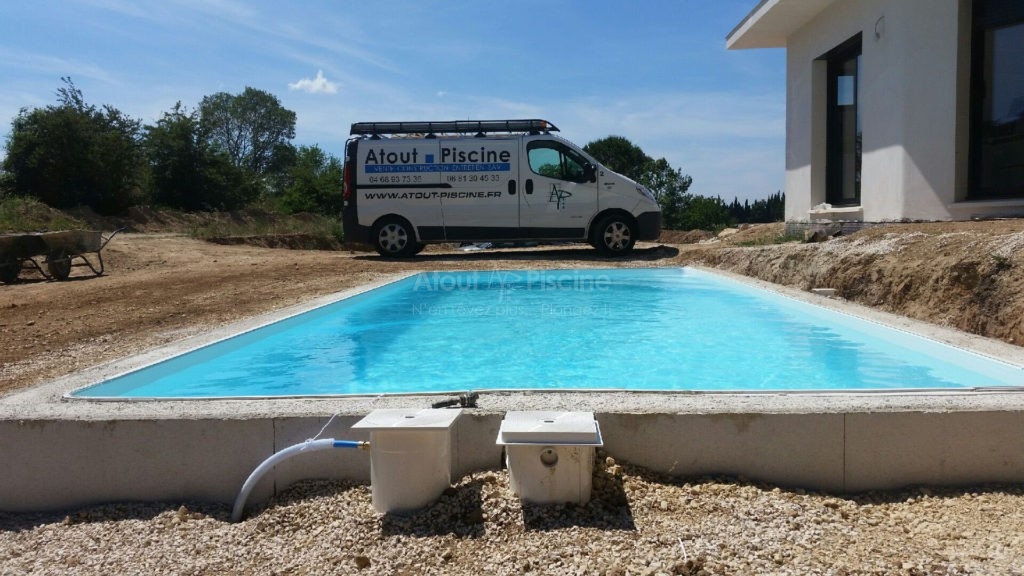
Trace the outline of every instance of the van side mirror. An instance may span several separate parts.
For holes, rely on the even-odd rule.
[[[590,182],[597,182],[597,174],[596,167],[588,162],[584,168],[584,175],[585,181]]]

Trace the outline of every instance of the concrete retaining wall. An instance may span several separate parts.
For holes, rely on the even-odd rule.
[[[608,453],[619,459],[678,476],[713,474],[739,475],[785,486],[839,492],[894,488],[911,484],[969,484],[985,482],[1024,482],[1024,411],[981,411],[973,412],[878,412],[786,414],[752,413],[707,414],[649,413],[597,413]],[[329,421],[323,417],[217,419],[0,420],[0,511],[56,510],[112,501],[209,501],[230,504],[251,471],[274,452],[310,438]],[[369,482],[369,458],[365,452],[341,449],[298,456],[281,464],[254,489],[249,503],[261,502],[297,480],[308,478],[341,478]],[[497,469],[501,464],[501,448],[494,443],[503,413],[477,411],[464,413],[453,429],[453,479],[480,469]],[[368,437],[348,430],[361,416],[336,417],[321,436],[365,441]]]

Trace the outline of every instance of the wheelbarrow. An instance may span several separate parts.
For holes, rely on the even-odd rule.
[[[72,268],[78,266],[87,267],[97,276],[102,275],[104,270],[102,251],[107,244],[122,228],[105,237],[100,231],[77,230],[24,234],[0,235],[0,283],[14,283],[24,268],[35,269],[48,280],[65,281],[70,275]]]

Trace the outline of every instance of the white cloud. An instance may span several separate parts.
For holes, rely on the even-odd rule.
[[[294,83],[288,83],[289,90],[297,90],[315,94],[335,94],[338,90],[338,85],[326,79],[323,74],[323,70],[318,71],[315,79],[304,78]]]

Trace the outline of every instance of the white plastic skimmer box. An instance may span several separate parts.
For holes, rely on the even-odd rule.
[[[450,434],[452,426],[461,413],[461,409],[376,409],[351,427],[370,432],[371,494],[374,509],[382,513],[403,513],[427,506],[437,499],[451,484],[451,447]]]
[[[507,413],[500,426],[497,444],[505,446],[511,486],[523,501],[536,504],[575,503],[582,505],[590,501],[595,447],[604,445],[599,426],[592,412],[514,411]]]

